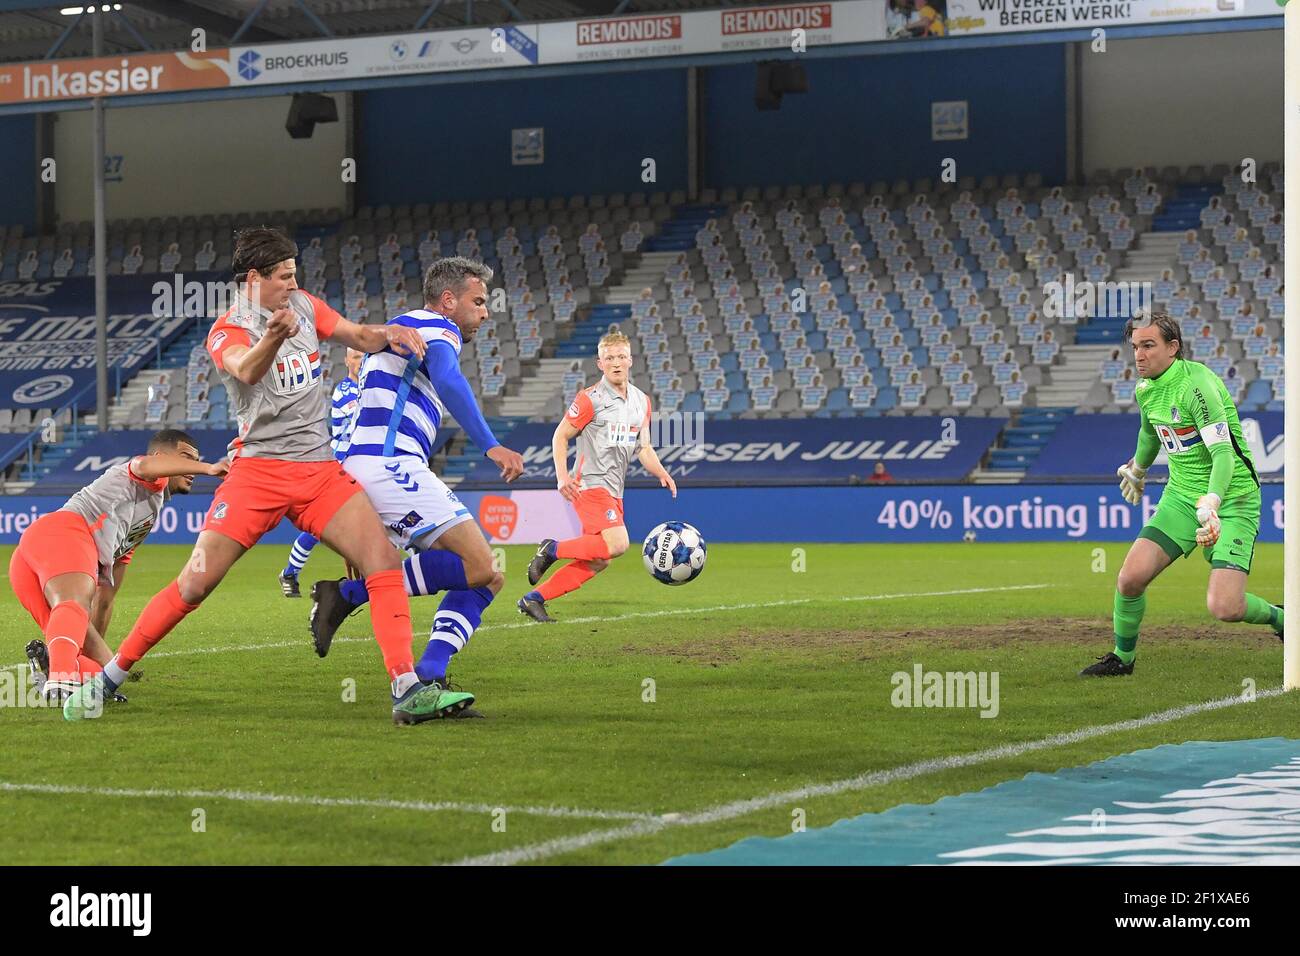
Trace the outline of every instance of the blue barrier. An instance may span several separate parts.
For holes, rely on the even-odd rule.
[[[1051,485],[900,485],[848,487],[681,488],[675,501],[663,489],[629,489],[624,501],[629,533],[636,540],[661,521],[680,518],[697,526],[709,542],[861,542],[900,543],[961,541],[966,531],[974,531],[979,541],[1010,542],[1047,541],[1131,541],[1159,500],[1160,486],[1151,486],[1142,507],[1127,506],[1113,486],[1089,484]],[[465,492],[459,496],[498,543],[533,544],[543,537],[575,533],[571,510],[554,491],[514,491],[502,493]],[[192,543],[201,525],[212,496],[199,494],[172,498],[149,542]],[[62,506],[63,496],[0,496],[0,544],[13,544],[36,516]],[[1260,542],[1282,542],[1283,487],[1264,485]],[[287,545],[297,533],[286,520],[262,540]]]
[[[1118,466],[1124,463],[1134,452],[1140,423],[1140,415],[1112,415],[1091,414],[1066,417],[1059,425],[1027,473],[1030,479],[1058,477],[1111,479]],[[1283,472],[1284,439],[1283,434],[1283,414],[1278,412],[1241,412],[1242,430],[1258,473],[1266,477],[1280,477]],[[1156,474],[1166,474],[1166,457],[1162,451],[1157,459]]]
[[[962,480],[974,469],[1006,423],[1005,419],[975,418],[944,418],[932,416],[778,420],[718,420],[702,415],[672,413],[652,419],[650,441],[678,483],[730,485],[846,483],[853,477],[867,477],[876,461],[883,461],[891,474],[899,480]],[[524,455],[526,470],[519,484],[532,487],[555,487],[551,443],[555,423],[523,424],[508,435],[505,444]],[[495,486],[500,484],[498,466],[485,459],[472,470],[465,486]],[[659,484],[635,460],[627,478],[629,486]]]

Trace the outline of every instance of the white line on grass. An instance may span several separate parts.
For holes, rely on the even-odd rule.
[[[1019,585],[918,592],[795,599],[775,601],[627,613],[619,615],[578,617],[558,620],[556,624],[612,623],[632,619],[779,607],[828,601],[855,602],[964,595],[1049,588],[1050,584]],[[310,642],[305,636],[302,640],[248,645],[227,645],[204,648],[190,648],[149,653],[147,660],[169,657],[309,646]],[[477,629],[476,633],[538,626],[535,621],[517,623],[485,625]],[[336,638],[332,643],[370,642],[372,638]],[[0,671],[18,670],[29,666],[23,663],[0,666]],[[423,637],[425,632],[419,631],[412,636]]]
[[[725,821],[807,799],[858,791],[944,771],[978,765],[1042,750],[1060,747],[1119,732],[1137,730],[1248,702],[1240,695],[1170,709],[1139,718],[1052,735],[1035,741],[1006,745],[965,754],[920,761],[891,769],[871,772],[825,784],[814,784],[750,799],[731,802],[693,813],[669,814],[616,828],[559,838],[484,855],[463,858],[454,865],[509,865],[538,861],[597,845],[654,834],[669,827],[697,826]],[[1282,687],[1256,692],[1259,699],[1281,696]]]
[[[359,807],[426,812],[459,812],[489,815],[497,811],[535,816],[608,820],[642,820],[657,819],[653,814],[624,811],[608,811],[576,808],[524,806],[520,807],[501,807],[486,803],[433,802],[262,793],[230,790],[123,789],[45,784],[28,784],[0,781],[0,792],[89,795],[122,798],[169,799],[177,798],[334,807]]]

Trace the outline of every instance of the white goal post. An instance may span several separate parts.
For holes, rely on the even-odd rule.
[[[1291,691],[1300,688],[1300,0],[1289,0],[1284,9],[1284,245],[1285,251],[1284,270],[1285,410],[1284,503],[1285,507],[1284,554],[1284,602],[1289,613],[1285,623],[1284,656],[1284,688]]]

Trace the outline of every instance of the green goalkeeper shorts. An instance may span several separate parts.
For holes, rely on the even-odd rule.
[[[1256,491],[1224,502],[1219,511],[1221,526],[1220,538],[1214,546],[1201,550],[1213,569],[1230,568],[1250,573],[1256,539],[1258,535],[1262,501],[1260,493]],[[1199,525],[1196,516],[1196,505],[1192,500],[1166,490],[1162,495],[1155,513],[1138,536],[1154,541],[1174,560],[1188,555],[1197,547],[1195,538]]]

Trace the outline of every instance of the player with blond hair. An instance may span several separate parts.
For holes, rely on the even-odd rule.
[[[630,339],[620,331],[612,330],[598,342],[597,365],[603,374],[601,380],[579,392],[553,434],[552,446],[558,490],[573,506],[581,522],[582,535],[561,541],[545,539],[527,568],[529,584],[536,585],[558,559],[571,559],[548,580],[519,599],[518,610],[539,622],[551,623],[544,603],[579,588],[627,550],[630,541],[624,522],[622,498],[627,470],[634,458],[676,498],[676,484],[650,444],[648,427],[651,415],[651,399],[629,381],[632,360]],[[577,459],[572,475],[567,466],[569,441],[577,438]]]

